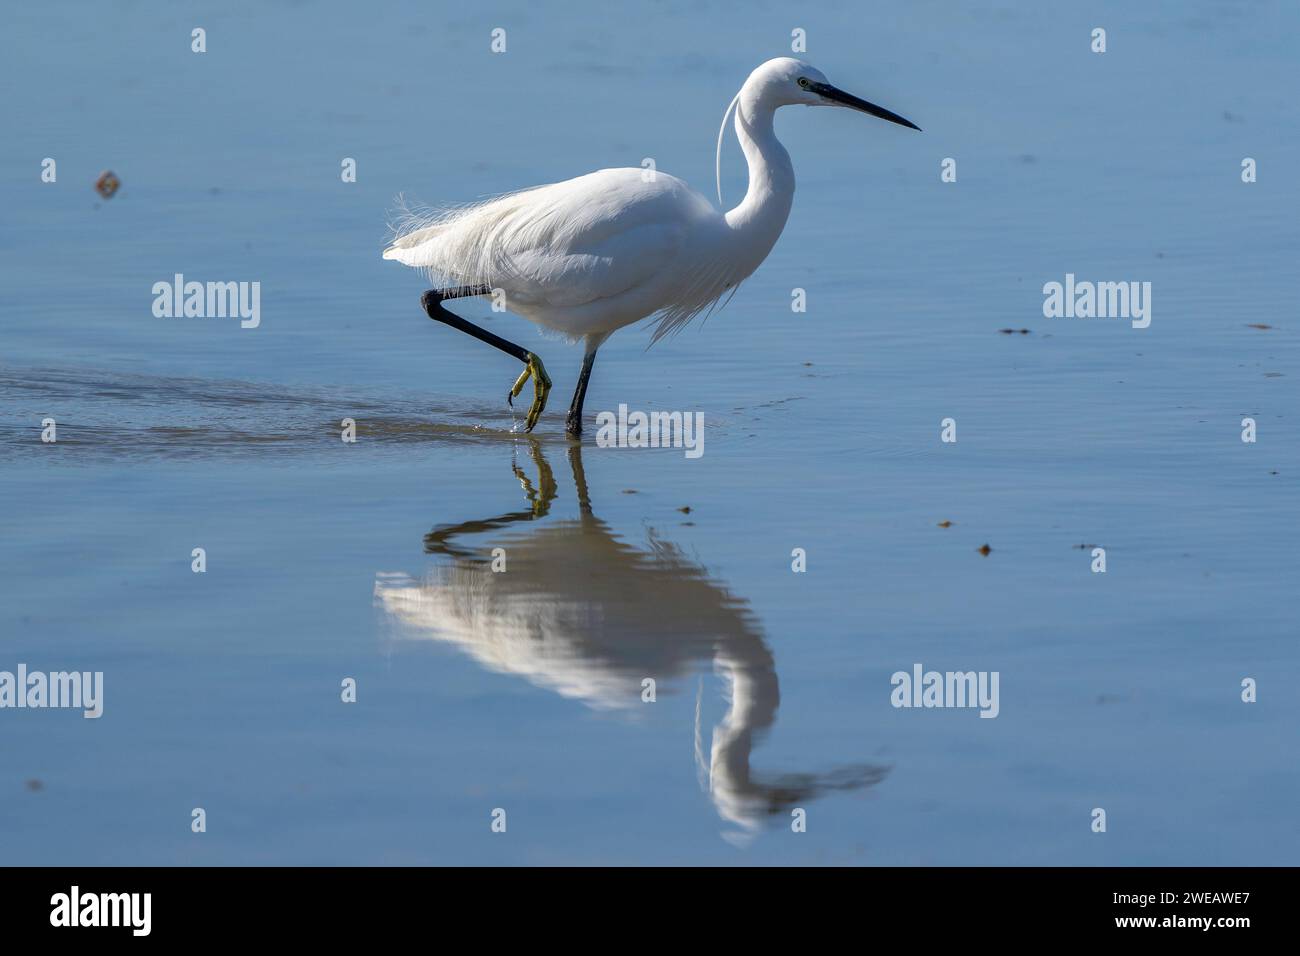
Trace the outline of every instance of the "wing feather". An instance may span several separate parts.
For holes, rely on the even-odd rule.
[[[560,183],[520,191],[473,204],[404,215],[394,230],[396,234],[383,256],[426,271],[435,283],[503,288],[510,302],[527,307],[572,308],[627,293],[671,269],[676,281],[665,284],[666,293],[652,341],[678,330],[734,286],[720,257],[691,255],[691,241],[722,220],[711,204],[682,181],[661,172],[647,177],[642,169],[610,169]]]

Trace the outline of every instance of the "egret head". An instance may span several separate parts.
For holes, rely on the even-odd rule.
[[[775,106],[791,105],[834,106],[848,107],[919,131],[919,127],[895,113],[845,92],[832,85],[820,70],[795,58],[781,57],[766,61],[752,73],[746,85],[754,84],[760,92],[760,96]]]

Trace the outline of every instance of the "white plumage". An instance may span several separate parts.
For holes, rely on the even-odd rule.
[[[539,187],[409,220],[383,256],[426,271],[435,285],[503,288],[510,310],[545,327],[575,337],[608,332],[658,311],[688,320],[740,279],[724,260],[712,255],[726,227],[724,217],[703,197],[678,178],[657,172],[651,180],[643,169],[606,169],[567,181]]]
[[[743,202],[725,214],[680,179],[652,169],[606,169],[556,184],[535,187],[474,204],[404,217],[383,256],[426,271],[439,289],[480,287],[503,292],[507,309],[539,325],[586,342],[587,357],[566,428],[573,434],[580,433],[582,402],[595,351],[612,331],[649,316],[657,318],[652,341],[680,329],[734,291],[763,262],[782,232],[792,205],[795,182],[789,155],[773,133],[773,115],[779,107],[792,104],[849,106],[910,127],[911,122],[832,87],[818,70],[794,58],[776,58],[753,70],[724,115],[718,143],[719,157],[728,115],[735,109],[734,128],[748,165],[749,183]],[[488,335],[458,318],[451,323],[525,360],[527,368],[511,395],[533,374],[538,392],[528,418],[530,430],[544,407],[550,382],[536,355]],[[449,321],[434,303],[430,317]]]

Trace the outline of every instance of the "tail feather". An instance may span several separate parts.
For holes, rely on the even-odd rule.
[[[429,208],[413,208],[400,197],[389,227],[394,236],[383,252],[383,257],[425,270],[432,281],[466,285],[493,285],[498,278],[510,271],[509,253],[502,235],[520,210],[519,197],[533,190],[526,189],[489,198],[475,203]]]

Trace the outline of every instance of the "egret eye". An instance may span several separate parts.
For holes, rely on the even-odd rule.
[[[804,77],[800,77],[797,81],[798,85],[802,88],[806,89],[810,86],[808,79]]]

